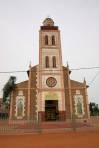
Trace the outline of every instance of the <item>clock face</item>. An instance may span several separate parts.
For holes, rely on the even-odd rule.
[[[53,87],[57,84],[57,80],[53,77],[49,77],[46,81],[46,83],[48,87]]]

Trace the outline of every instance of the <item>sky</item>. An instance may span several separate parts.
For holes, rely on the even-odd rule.
[[[83,67],[87,68],[94,67],[99,67],[98,57],[99,57],[98,53],[99,45],[99,0],[0,0],[0,72],[14,71],[26,71],[28,68],[31,60],[32,66],[38,64],[39,60],[39,30],[42,23],[45,18],[49,16],[54,20],[56,26],[59,26],[61,33],[62,55],[63,63],[64,67],[68,61],[70,69],[83,68]],[[95,102],[99,104],[99,68],[93,68],[95,69],[72,70],[71,79],[82,82],[85,76],[87,83],[89,86],[88,90],[89,102]],[[8,80],[10,76],[17,76],[17,82],[19,82],[27,79],[27,74],[26,73],[0,73],[0,93],[2,97],[2,89],[4,85]]]

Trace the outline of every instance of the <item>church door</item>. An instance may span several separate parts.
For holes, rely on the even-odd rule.
[[[46,100],[45,103],[45,120],[48,121],[54,121],[59,119],[59,115],[58,106],[58,100]]]

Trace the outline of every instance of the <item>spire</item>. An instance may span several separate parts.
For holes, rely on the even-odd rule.
[[[83,82],[86,86],[86,81],[84,76],[84,80]]]
[[[69,70],[69,65],[67,60],[67,66],[68,74],[72,73],[71,72],[70,68]]]
[[[69,68],[69,65],[67,60],[67,68]]]
[[[31,62],[30,60],[29,67],[29,74],[28,87],[28,108],[27,112],[28,120],[30,120],[30,106],[31,94]]]
[[[30,60],[29,67],[31,70],[31,62]]]

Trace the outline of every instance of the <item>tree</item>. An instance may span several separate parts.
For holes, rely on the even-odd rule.
[[[94,103],[95,102],[90,102],[89,109],[90,107],[90,115],[93,116],[99,116],[99,109],[98,104]]]
[[[3,89],[3,103],[7,103],[8,99],[7,99],[10,95],[12,91],[12,89],[13,91],[15,87],[16,77],[15,76],[11,76],[8,81],[5,85]]]

